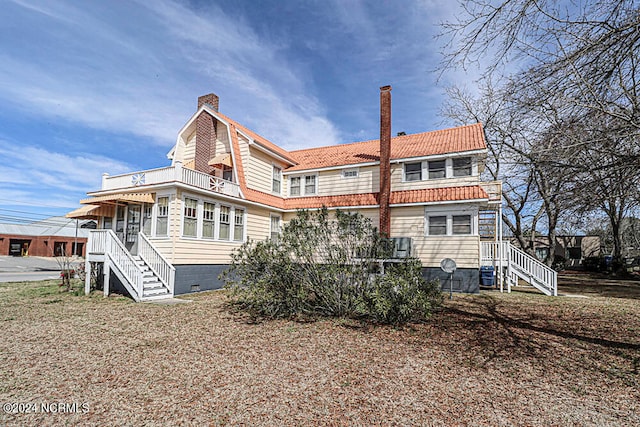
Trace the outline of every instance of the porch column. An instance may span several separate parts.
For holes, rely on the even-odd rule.
[[[85,289],[85,295],[89,295],[90,291],[91,279],[91,263],[86,257],[85,259],[85,286],[84,291]]]

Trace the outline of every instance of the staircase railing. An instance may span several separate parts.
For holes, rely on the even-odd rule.
[[[508,271],[506,275],[506,279],[511,281],[514,274],[526,281],[547,295],[557,296],[557,272],[539,261],[530,255],[514,246],[508,242],[502,242],[502,246],[497,242],[481,242],[481,265],[492,265],[497,266],[501,259]]]
[[[557,272],[525,252],[509,244],[509,266],[516,274],[546,294],[549,295],[557,296]]]
[[[105,270],[109,267],[113,266],[118,270],[123,277],[123,285],[127,288],[134,300],[139,301],[142,299],[143,291],[143,280],[142,269],[137,264],[130,253],[112,230],[106,230],[107,236],[105,243],[105,263],[109,262],[109,266],[105,265]]]
[[[175,269],[153,245],[143,233],[139,233],[138,246],[138,254],[144,261],[168,290],[172,297],[174,293]]]

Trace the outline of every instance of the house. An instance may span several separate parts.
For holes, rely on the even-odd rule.
[[[439,268],[442,258],[452,258],[458,263],[452,284],[457,291],[478,292],[480,263],[496,265],[496,271],[503,273],[502,260],[493,255],[502,253],[500,230],[501,183],[480,181],[487,150],[481,123],[437,131],[391,137],[391,86],[380,88],[381,114],[380,139],[325,147],[287,151],[220,112],[218,98],[214,93],[199,97],[196,112],[179,131],[175,146],[168,154],[171,164],[165,167],[113,176],[104,173],[101,188],[80,202],[85,205],[77,215],[99,220],[99,229],[90,234],[86,269],[101,267],[106,280],[105,294],[112,278],[121,283],[137,301],[222,287],[218,275],[228,267],[231,252],[249,239],[266,239],[277,234],[299,209],[338,209],[359,213],[371,219],[383,233],[401,242],[403,249],[421,260],[425,278],[440,278],[448,283],[449,276]]]
[[[84,256],[90,228],[95,228],[95,222],[91,220],[80,221],[63,217],[51,217],[45,219],[24,224],[6,223],[0,223],[0,255],[19,256],[39,256],[46,257],[66,255],[73,255]]]
[[[554,259],[561,263],[566,267],[581,267],[585,258],[596,257],[600,256],[600,237],[596,235],[558,235],[554,238],[556,242],[555,247]],[[541,261],[546,260],[550,250],[549,240],[548,236],[541,235],[532,240],[528,236],[529,242],[529,250],[534,253],[536,258]],[[513,244],[517,244],[517,240],[514,238],[510,239]]]

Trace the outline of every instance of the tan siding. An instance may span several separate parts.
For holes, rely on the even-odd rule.
[[[194,131],[188,138],[184,147],[182,158],[182,163],[186,163],[194,159],[195,157],[196,135]]]
[[[248,211],[247,225],[246,227],[247,239],[256,240],[263,240],[270,236],[270,216],[271,212],[265,209],[250,207]]]
[[[270,194],[272,189],[272,174],[274,164],[284,168],[282,164],[273,160],[267,155],[258,150],[249,147],[249,158],[248,162],[245,162],[245,174],[248,187],[260,191]]]
[[[424,236],[413,239],[414,255],[420,259],[424,267],[439,267],[440,263],[443,258],[451,258],[455,260],[458,268],[479,268],[479,236],[455,236],[429,237]]]
[[[215,152],[213,156],[217,155],[231,152],[231,147],[229,139],[227,126],[220,122],[217,122],[217,130],[216,134],[217,136],[215,148]]]
[[[425,219],[424,207],[413,207],[391,208],[391,237],[411,237],[413,245],[413,255],[419,258],[425,267],[438,267],[443,258],[451,258],[455,260],[459,268],[479,268],[479,236],[425,236]]]
[[[351,194],[379,192],[379,166],[371,167],[363,167],[359,168],[359,174],[357,178],[342,178],[342,170],[319,171],[318,175],[318,196],[324,196],[346,194]]]

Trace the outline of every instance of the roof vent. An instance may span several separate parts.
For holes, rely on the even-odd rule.
[[[402,131],[400,132],[399,133],[398,131],[397,136],[405,136],[406,134],[406,132]]]

